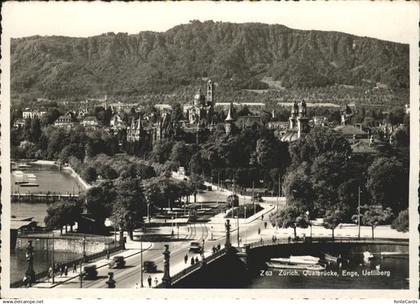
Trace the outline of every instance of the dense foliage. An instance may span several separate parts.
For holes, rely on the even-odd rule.
[[[54,99],[104,95],[119,95],[132,96],[150,93],[171,92],[180,88],[192,88],[203,76],[218,79],[223,91],[246,89],[264,89],[275,86],[304,88],[331,86],[335,84],[360,85],[380,82],[395,88],[407,88],[409,82],[408,45],[404,45],[365,37],[359,37],[343,33],[294,30],[281,25],[271,25],[255,23],[238,24],[208,21],[204,22],[192,21],[188,24],[180,25],[161,33],[148,31],[133,35],[111,33],[85,38],[77,38],[54,36],[47,37],[35,36],[11,40],[11,85],[12,95],[32,95]]]

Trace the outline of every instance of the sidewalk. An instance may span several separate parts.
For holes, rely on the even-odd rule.
[[[98,268],[101,268],[107,266],[114,256],[122,256],[125,258],[127,258],[140,253],[140,243],[132,241],[127,241],[126,246],[127,250],[110,255],[110,259],[103,258],[103,259],[93,262],[87,263],[82,265],[82,270],[86,266],[94,265]],[[60,276],[57,272],[55,275],[54,284],[46,278],[45,277],[45,281],[40,282],[33,284],[33,288],[52,288],[63,283],[79,277],[80,273],[80,265],[77,265],[77,269],[74,273],[72,268],[69,268],[68,276]],[[152,247],[152,243],[148,242],[143,242],[143,251]]]

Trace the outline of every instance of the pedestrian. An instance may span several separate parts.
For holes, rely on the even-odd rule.
[[[74,274],[77,270],[77,266],[75,262],[73,264],[73,272]]]
[[[150,275],[149,275],[147,280],[148,282],[149,288],[153,287],[152,286],[152,279]]]
[[[261,219],[263,222],[264,219],[264,215],[261,215]]]
[[[265,222],[264,224],[265,230],[267,227],[267,222]]]
[[[198,257],[196,255],[195,259],[195,263],[198,263],[199,261]]]
[[[291,238],[292,237],[288,236],[288,243],[291,243]]]
[[[159,285],[158,284],[158,280],[156,276],[154,280],[155,286]]]
[[[188,261],[188,255],[187,253],[184,257],[184,263],[186,264]]]
[[[263,243],[263,238],[261,236],[260,240],[261,246]]]
[[[218,251],[219,250],[221,249],[221,245],[219,243],[217,246]]]
[[[195,261],[193,257],[191,257],[191,265],[194,265]]]
[[[261,230],[262,229],[258,228],[258,234],[262,233],[261,232]]]
[[[60,277],[63,275],[64,271],[63,265],[60,265],[59,268]]]
[[[64,275],[67,276],[68,274],[68,267],[66,264],[64,267]]]

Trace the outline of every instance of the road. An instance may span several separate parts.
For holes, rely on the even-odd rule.
[[[94,280],[87,280],[83,281],[83,288],[103,288],[107,287],[106,283],[108,272],[112,271],[114,274],[114,278],[117,288],[136,288],[136,283],[140,283],[140,273],[141,255],[139,253],[130,257],[126,258],[126,266],[121,269],[114,269],[110,270],[107,266],[98,269],[98,279]],[[201,243],[204,238],[205,241],[209,237],[207,225],[202,223],[190,224],[189,234],[187,236],[186,241],[177,241],[169,242],[169,248],[171,252],[171,263],[184,263],[184,257],[188,250],[191,241],[197,241]],[[154,242],[152,248],[143,251],[143,261],[154,261],[157,265],[159,271],[163,271],[163,257],[164,245],[168,243],[168,242]],[[80,281],[76,278],[59,285],[55,288],[79,288]],[[144,286],[148,286],[147,279],[149,274],[144,273]],[[154,280],[154,274],[151,274],[151,275]]]

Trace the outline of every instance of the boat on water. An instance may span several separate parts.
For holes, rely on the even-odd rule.
[[[320,260],[320,258],[312,256],[307,255],[305,256],[290,256],[289,261],[290,259],[290,263],[299,264],[307,264],[312,265],[319,264]]]
[[[381,252],[380,254],[382,258],[383,258],[390,257],[388,258],[397,257],[403,257],[408,256],[408,253],[400,252]]]
[[[26,163],[18,163],[17,166],[17,168],[22,169],[26,169],[31,168],[31,165],[30,165]]]
[[[326,267],[321,265],[307,265],[306,268],[306,270],[318,271],[322,271],[326,269]]]
[[[266,262],[267,266],[272,268],[291,269],[296,269],[305,270],[309,267],[311,271],[312,270],[323,270],[326,268],[319,264],[320,260],[318,257],[308,256],[291,256],[288,258],[271,258],[270,261]]]
[[[13,173],[15,177],[15,184],[19,185],[22,187],[38,187],[39,185],[37,182],[37,178],[35,174],[30,173],[26,174],[24,172],[17,170],[19,171],[14,171]]]
[[[339,258],[327,253],[324,253],[324,260],[328,262],[330,262],[337,263]]]
[[[287,263],[269,262],[271,261],[267,262],[266,261],[266,265],[271,268],[288,269],[305,270],[308,265],[299,265]]]

